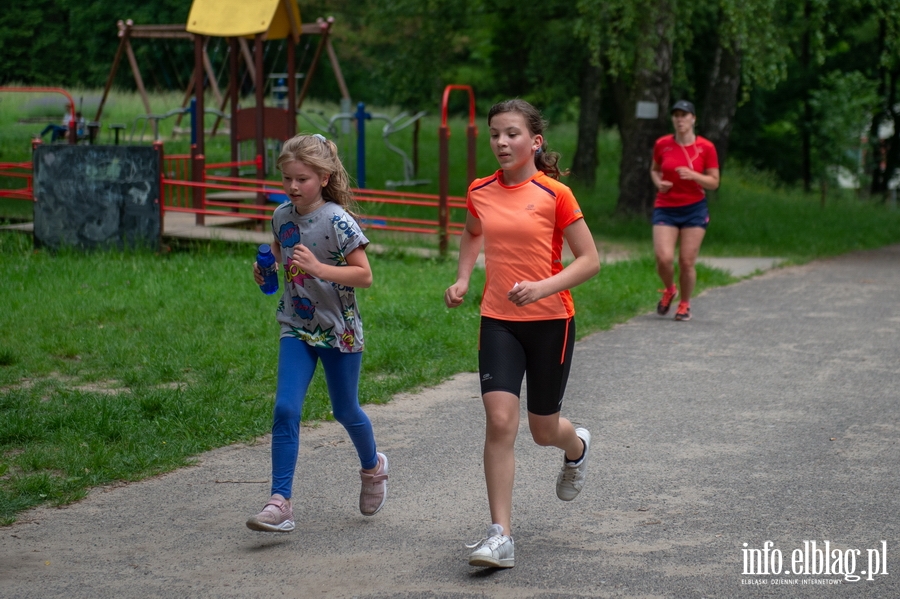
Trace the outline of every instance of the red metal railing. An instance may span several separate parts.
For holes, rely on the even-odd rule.
[[[475,123],[475,100],[473,88],[467,85],[447,85],[443,94],[441,108],[441,125],[439,129],[439,192],[438,223],[440,234],[439,246],[441,255],[445,255],[447,250],[448,235],[451,231],[449,216],[449,144],[450,130],[448,124],[448,110],[450,93],[454,90],[466,91],[469,99],[469,120],[467,128],[467,185],[476,178],[476,154],[475,145],[477,134],[477,129]]]
[[[241,217],[250,220],[268,220],[278,204],[271,201],[261,204],[253,203],[259,193],[268,198],[284,195],[280,182],[211,175],[203,183],[188,180],[191,171],[189,155],[170,155],[163,158],[164,172],[160,179],[161,193],[164,200],[161,210],[211,216]],[[438,214],[442,199],[436,195],[417,193],[354,188],[354,198],[359,205],[360,217],[364,228],[444,236],[444,230],[439,219],[419,218],[381,214],[365,206],[394,205],[430,208]],[[0,163],[0,178],[14,178],[25,182],[24,188],[0,189],[0,197],[34,201],[33,166],[31,162],[18,163]],[[447,196],[447,209],[465,210],[465,197]],[[464,223],[447,221],[446,235],[461,235]],[[192,189],[203,190],[203,203],[198,207],[193,206]]]
[[[0,178],[6,177],[16,180],[24,180],[25,184],[24,188],[0,189],[0,197],[28,200],[33,200],[33,167],[31,162],[25,162],[21,163],[0,163]]]
[[[189,172],[190,162],[183,156],[164,157],[165,173],[160,180],[163,211],[189,213],[204,216],[228,216],[263,221],[269,220],[278,204],[270,201],[264,204],[253,203],[258,194],[268,197],[283,195],[279,181],[240,179],[230,177],[210,176],[206,182],[195,182],[178,177]],[[359,205],[359,216],[364,228],[369,229],[438,235],[443,239],[448,235],[461,235],[464,223],[447,221],[445,230],[437,217],[433,219],[386,215],[363,207],[370,205],[396,205],[432,208],[438,215],[441,199],[437,195],[365,189],[353,189],[354,198]],[[0,163],[0,178],[13,178],[25,181],[25,187],[14,189],[0,189],[0,197],[34,201],[32,162],[20,163]],[[448,209],[465,210],[465,197],[446,196]],[[193,207],[193,189],[202,189],[203,203],[198,207]]]
[[[65,96],[68,101],[68,108],[71,126],[68,127],[67,137],[69,144],[76,144],[78,139],[76,112],[74,99],[67,91],[61,88],[51,87],[18,87],[0,86],[0,92],[46,93],[58,93]]]
[[[174,154],[172,155],[164,155],[163,161],[164,169],[163,178],[171,180],[190,180],[191,176],[190,163],[190,155],[186,154]],[[189,194],[187,188],[172,185],[174,186],[165,186],[161,192],[164,207],[190,207],[192,199]]]
[[[162,143],[156,142],[161,155],[160,193],[162,197],[161,210],[196,214],[197,225],[204,225],[204,216],[242,217],[251,220],[268,220],[278,204],[267,200],[283,194],[280,182],[216,175],[209,171],[231,168],[234,174],[239,166],[256,166],[260,171],[261,157],[248,161],[205,164],[205,157],[193,148],[191,154],[164,155]],[[465,198],[449,196],[449,154],[448,99],[451,91],[460,89],[469,93],[469,121],[467,129],[467,183],[475,178],[475,141],[476,135],[474,94],[470,86],[450,85],[445,88],[442,101],[440,137],[440,191],[438,195],[353,188],[354,199],[360,204],[360,218],[365,228],[438,235],[441,254],[446,253],[448,236],[462,234],[464,224],[450,220],[450,209],[465,210]],[[0,163],[0,176],[25,180],[25,188],[0,189],[0,196],[34,201],[32,162],[19,163]],[[436,219],[370,213],[361,207],[372,205],[399,205],[435,209]],[[74,102],[68,93],[58,88],[0,88],[0,91],[42,91],[62,93],[69,99],[74,120]]]

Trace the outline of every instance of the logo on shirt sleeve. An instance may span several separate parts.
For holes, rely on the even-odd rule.
[[[301,242],[299,229],[295,223],[291,222],[287,222],[281,226],[278,237],[280,245],[286,248],[295,246]]]

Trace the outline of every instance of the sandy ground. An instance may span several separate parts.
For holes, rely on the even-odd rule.
[[[199,456],[196,465],[140,483],[97,489],[81,502],[63,509],[41,508],[23,514],[20,523],[0,529],[0,598],[206,597],[467,598],[674,597],[899,597],[900,429],[900,245],[777,271],[706,293],[693,301],[694,319],[687,324],[648,314],[579,341],[563,413],[592,431],[594,439],[587,487],[573,503],[563,503],[553,493],[561,453],[531,443],[524,417],[518,441],[514,515],[516,568],[489,571],[467,566],[465,543],[480,539],[489,522],[481,465],[483,418],[476,374],[461,374],[441,386],[368,408],[380,447],[390,458],[389,500],[382,512],[368,519],[357,513],[358,478],[353,450],[339,424],[328,423],[302,430],[299,476],[295,484],[296,532],[285,534],[252,532],[243,524],[268,498],[268,438],[250,446],[231,446]],[[820,551],[827,540],[832,558],[828,574],[816,574],[812,541]],[[777,575],[746,563],[751,554],[780,569]]]

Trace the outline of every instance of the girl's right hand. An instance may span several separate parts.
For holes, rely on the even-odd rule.
[[[454,308],[460,306],[468,290],[468,283],[464,283],[460,281],[457,281],[445,291],[444,300],[448,308]]]
[[[262,285],[264,281],[259,269],[257,262],[253,262],[253,273],[254,279],[257,285]]]
[[[660,193],[666,193],[673,187],[673,182],[667,180],[661,179],[659,184],[658,189]]]

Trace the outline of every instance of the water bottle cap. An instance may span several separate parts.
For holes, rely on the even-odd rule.
[[[270,253],[271,249],[269,244],[260,244],[258,248],[259,253],[263,254]]]

